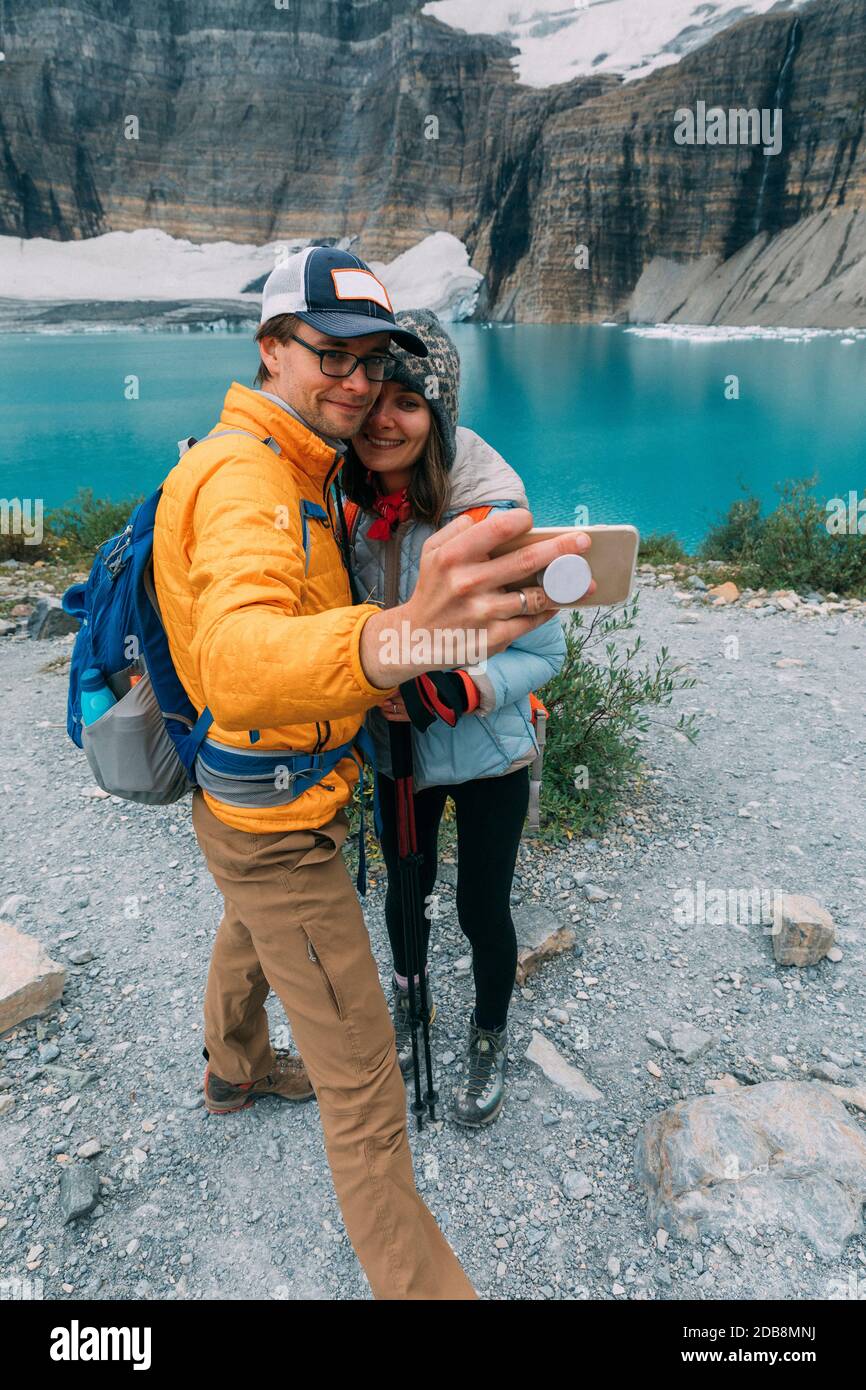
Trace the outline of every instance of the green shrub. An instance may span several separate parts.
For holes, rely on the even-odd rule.
[[[639,559],[644,562],[659,565],[667,565],[685,561],[687,556],[680,542],[674,533],[651,533],[640,538],[639,549]]]
[[[752,563],[759,547],[763,524],[760,514],[760,504],[757,498],[748,497],[734,501],[725,518],[710,529],[699,550],[700,557],[736,562],[741,564]]]
[[[777,487],[781,499],[776,509],[762,516],[758,499],[750,495],[734,503],[723,520],[709,532],[701,548],[701,557],[727,560],[736,566],[746,584],[753,587],[791,588],[799,592],[814,590],[856,595],[866,594],[866,537],[858,534],[832,533],[827,528],[828,513],[824,504],[812,491],[818,479],[789,480]]]
[[[566,659],[559,673],[538,692],[550,714],[547,725],[541,794],[542,838],[571,837],[574,832],[598,832],[613,813],[630,777],[640,769],[639,737],[650,726],[650,709],[670,706],[675,691],[693,688],[696,679],[683,675],[683,667],[672,664],[667,648],[660,649],[653,663],[638,667],[636,660],[641,651],[641,636],[621,650],[611,637],[634,627],[638,610],[637,598],[619,608],[597,612],[587,624],[583,614],[576,610],[566,630]],[[673,727],[693,742],[697,735],[694,715],[680,716]]]
[[[94,498],[92,488],[81,488],[70,502],[49,512],[47,522],[60,554],[73,560],[92,560],[98,547],[111,536],[123,528],[133,508],[144,499],[140,496],[120,501]]]
[[[32,563],[38,560],[51,561],[67,561],[74,564],[91,562],[99,545],[124,526],[131,511],[144,498],[138,497],[117,502],[94,498],[92,488],[81,488],[70,502],[46,512],[43,522],[43,539],[39,545],[26,544],[23,535],[0,533],[0,559],[15,559],[23,563]]]

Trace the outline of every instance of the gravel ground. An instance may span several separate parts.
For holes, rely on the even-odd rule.
[[[846,1085],[866,1083],[863,889],[866,885],[864,789],[866,630],[861,612],[820,614],[709,607],[643,575],[639,624],[649,656],[662,644],[697,677],[698,686],[677,696],[674,709],[698,712],[702,732],[696,747],[656,725],[646,739],[647,777],[606,837],[547,853],[524,841],[514,890],[517,904],[542,903],[577,928],[577,950],[549,963],[513,998],[508,1099],[498,1123],[476,1135],[446,1121],[412,1136],[419,1185],[482,1295],[492,1298],[694,1299],[826,1299],[855,1275],[866,1281],[866,1238],[854,1237],[840,1260],[824,1261],[797,1234],[750,1228],[727,1240],[657,1241],[634,1177],[634,1138],[647,1117],[726,1074],[742,1084],[784,1076],[806,1080],[831,1051],[852,1060],[840,1073]],[[201,1106],[201,1005],[210,947],[222,906],[192,833],[189,800],[171,808],[146,808],[94,797],[86,761],[64,735],[67,639],[6,638],[0,647],[0,704],[8,733],[0,821],[5,849],[0,887],[5,917],[38,937],[69,972],[62,1007],[0,1039],[0,1094],[14,1099],[0,1119],[0,1279],[30,1279],[44,1298],[365,1298],[370,1292],[346,1238],[325,1160],[316,1107],[263,1102],[235,1116],[209,1120]],[[775,966],[768,935],[758,927],[679,925],[674,893],[700,880],[713,887],[809,893],[833,913],[842,959],[801,970]],[[454,866],[444,863],[432,961],[439,1012],[433,1035],[440,1091],[446,1103],[458,1071],[471,995],[453,897]],[[603,1093],[600,1101],[579,1104],[523,1057],[533,1031],[540,1032]],[[98,1169],[103,1198],[90,1216],[62,1225],[58,1181],[65,1155]],[[713,1035],[713,1047],[689,1065],[646,1039],[676,1020],[691,1021]],[[367,898],[367,918],[383,978],[388,976],[381,887]],[[268,1001],[277,1043],[287,1040],[278,1000]],[[585,878],[610,896],[588,902]],[[75,1158],[90,1139],[102,1147],[92,1158]]]

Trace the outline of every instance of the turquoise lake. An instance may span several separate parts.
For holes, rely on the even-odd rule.
[[[461,422],[483,434],[523,476],[537,524],[571,524],[578,504],[588,507],[590,522],[632,522],[643,532],[672,531],[692,547],[745,487],[772,506],[781,480],[817,475],[816,495],[826,498],[866,489],[866,334],[846,346],[839,335],[789,342],[776,338],[702,341],[638,337],[619,328],[521,325],[509,326],[452,325],[463,363]],[[243,334],[109,333],[0,336],[0,495],[42,499],[46,508],[65,502],[83,485],[106,497],[120,498],[154,490],[176,461],[176,439],[206,433],[218,416],[225,389],[232,378],[250,384],[258,363],[254,345]],[[125,377],[138,376],[140,399],[124,399]],[[739,399],[726,399],[726,378],[739,379]]]

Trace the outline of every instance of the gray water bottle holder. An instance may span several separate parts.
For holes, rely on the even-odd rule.
[[[149,675],[145,673],[139,681],[122,694],[99,719],[82,727],[82,745],[95,780],[104,791],[130,801],[152,805],[170,804],[180,799],[194,788],[165,725],[164,717],[154,694]],[[128,672],[108,677],[108,683],[117,694],[117,683],[128,684]]]

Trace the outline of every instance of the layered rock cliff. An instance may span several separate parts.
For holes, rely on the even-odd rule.
[[[795,14],[774,12],[737,24],[675,65],[625,85],[610,73],[545,88],[524,88],[515,79],[506,42],[453,30],[420,13],[422,0],[287,0],[287,9],[248,0],[69,0],[55,11],[32,6],[29,0],[4,0],[0,8],[0,233],[68,239],[149,225],[199,240],[267,241],[292,236],[354,236],[359,254],[385,261],[437,229],[463,238],[486,283],[479,312],[497,318],[574,322],[655,311],[657,318],[681,315],[691,302],[724,323],[726,313],[795,313],[811,298],[810,312],[862,323],[866,314],[861,210],[866,208],[866,6],[862,0],[818,0]],[[783,150],[769,159],[751,145],[676,145],[674,111],[700,102],[725,108],[783,108]],[[787,293],[772,297],[775,236],[788,236]],[[804,279],[790,231],[808,219],[802,254],[821,269],[820,283]]]

